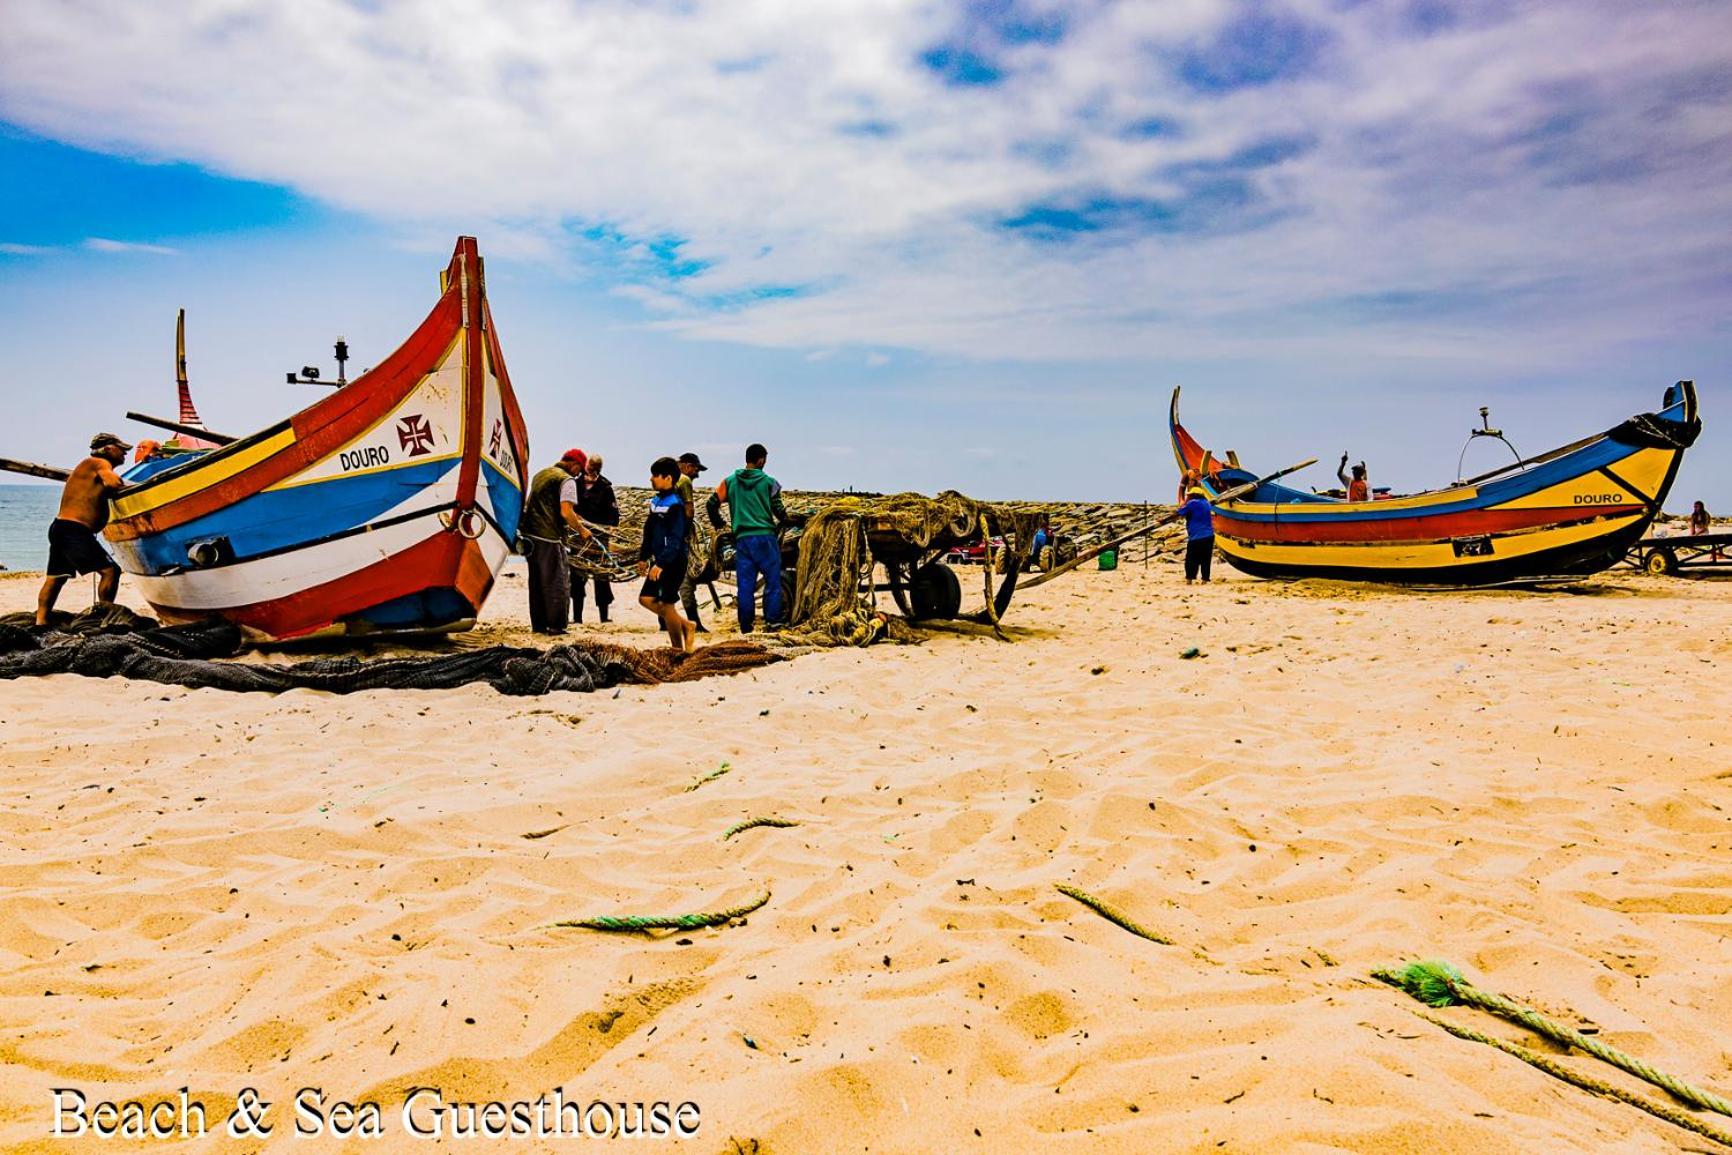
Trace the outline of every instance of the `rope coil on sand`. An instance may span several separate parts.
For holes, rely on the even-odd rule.
[[[1627,1103],[1661,1119],[1732,1147],[1732,1134],[1669,1104],[1657,1101],[1575,1071],[1552,1058],[1516,1044],[1416,1011],[1417,1015],[1459,1038],[1488,1045],[1513,1056],[1561,1080],[1593,1093]]]
[[[724,925],[759,909],[769,901],[771,894],[766,890],[757,898],[747,903],[720,911],[695,913],[673,916],[601,916],[556,922],[554,927],[592,929],[606,931],[633,931],[662,929],[689,930]]]
[[[1173,941],[1141,925],[1113,906],[1069,884],[1057,883],[1054,888],[1095,911],[1109,921],[1138,936],[1161,945],[1175,945]]]
[[[1442,960],[1421,960],[1397,969],[1379,968],[1372,975],[1434,1008],[1466,1004],[1495,1014],[1565,1046],[1578,1049],[1666,1091],[1686,1104],[1732,1117],[1732,1102],[1717,1094],[1696,1087],[1641,1060],[1496,993],[1473,987],[1456,967]],[[1732,1146],[1732,1136],[1684,1113],[1574,1072],[1548,1058],[1521,1047],[1422,1015],[1456,1036],[1491,1045],[1584,1089],[1611,1096],[1660,1117]]]
[[[788,820],[773,816],[763,816],[749,819],[736,824],[730,827],[724,832],[723,841],[729,840],[737,834],[751,829],[763,827],[784,828],[796,827],[800,825],[799,821]]]

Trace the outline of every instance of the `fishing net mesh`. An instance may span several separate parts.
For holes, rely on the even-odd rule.
[[[245,648],[241,630],[230,622],[216,621],[166,627],[122,607],[100,605],[82,615],[58,615],[50,631],[32,630],[30,614],[0,616],[0,680],[65,673],[97,677],[121,676],[197,688],[276,692],[300,688],[340,694],[373,689],[444,689],[482,682],[507,695],[538,695],[556,691],[588,692],[624,684],[656,685],[738,672],[782,660],[783,656],[744,639],[723,642],[688,655],[670,650],[581,642],[547,648],[496,646],[433,656],[362,658],[347,655],[290,662],[231,660]]]
[[[870,541],[894,538],[896,552],[918,554],[1005,534],[1010,540],[1006,546],[1018,569],[1026,565],[1039,515],[1032,512],[1011,513],[951,490],[932,497],[912,492],[876,497],[841,497],[825,505],[807,520],[800,537],[793,604],[789,615],[791,640],[816,645],[865,645],[882,638],[897,641],[913,640],[914,634],[906,620],[879,609],[875,589],[876,562]],[[1004,559],[989,552],[986,563],[987,608],[967,617],[975,621],[992,619],[992,578]]]

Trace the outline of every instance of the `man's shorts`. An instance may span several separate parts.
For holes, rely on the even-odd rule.
[[[679,602],[679,591],[686,572],[685,558],[671,566],[663,567],[659,578],[646,579],[639,596],[652,597],[659,602],[671,604]]]
[[[48,532],[49,552],[46,573],[51,576],[75,576],[114,568],[116,564],[99,543],[95,533],[83,524],[67,519],[57,518],[51,522]]]

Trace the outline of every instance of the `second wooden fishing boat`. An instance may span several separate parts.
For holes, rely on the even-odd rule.
[[[1597,572],[1619,561],[1660,511],[1686,449],[1696,441],[1700,427],[1694,382],[1680,381],[1666,390],[1660,410],[1635,416],[1597,435],[1437,491],[1354,502],[1267,482],[1215,507],[1217,545],[1230,564],[1252,575],[1283,578],[1318,577],[1414,584],[1482,585]],[[1210,453],[1179,423],[1179,389],[1173,390],[1168,429],[1180,472],[1195,472],[1211,498],[1256,479],[1253,473]]]

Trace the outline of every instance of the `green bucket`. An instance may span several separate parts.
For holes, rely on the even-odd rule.
[[[1098,568],[1102,571],[1110,571],[1117,569],[1118,557],[1116,550],[1106,549],[1098,557]]]

